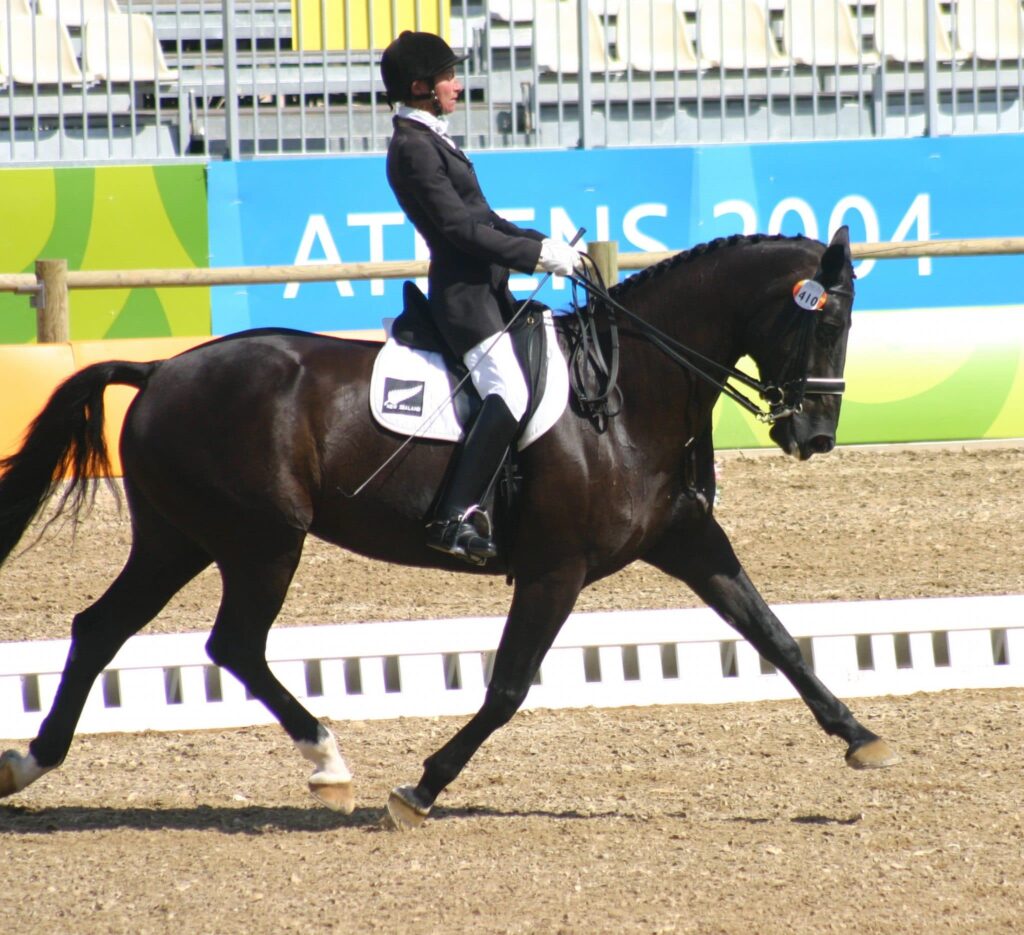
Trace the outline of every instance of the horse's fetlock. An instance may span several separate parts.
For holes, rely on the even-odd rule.
[[[205,651],[212,662],[216,665],[223,668],[229,668],[229,653],[226,646],[225,647],[214,633],[208,640],[205,646]]]

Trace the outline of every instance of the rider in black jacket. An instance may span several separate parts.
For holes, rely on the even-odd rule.
[[[462,60],[438,35],[405,31],[382,53],[381,72],[390,105],[399,104],[387,157],[387,179],[399,203],[431,250],[428,295],[432,316],[453,353],[464,361],[483,403],[468,433],[427,528],[427,545],[479,565],[496,554],[494,543],[471,521],[511,442],[528,405],[528,390],[508,335],[497,337],[516,309],[508,284],[510,269],[532,274],[537,268],[567,276],[582,265],[576,248],[504,220],[491,209],[482,192],[471,162],[447,134],[446,116],[455,110],[462,87],[455,68]]]

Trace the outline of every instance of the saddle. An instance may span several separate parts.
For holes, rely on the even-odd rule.
[[[457,419],[463,427],[469,424],[482,403],[469,379],[467,368],[449,349],[431,315],[428,299],[412,281],[405,281],[403,288],[403,311],[392,323],[391,334],[396,342],[411,349],[440,354],[448,371],[451,388],[455,391],[454,403]],[[529,422],[544,394],[547,376],[547,334],[544,325],[544,313],[548,308],[539,302],[530,301],[515,320],[508,332],[528,385],[529,403],[527,411],[520,423],[520,431]]]

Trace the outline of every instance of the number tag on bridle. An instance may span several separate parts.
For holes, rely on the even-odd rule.
[[[825,307],[828,296],[826,289],[819,283],[812,279],[805,279],[796,283],[793,288],[793,295],[795,303],[800,307],[809,311],[817,311]]]

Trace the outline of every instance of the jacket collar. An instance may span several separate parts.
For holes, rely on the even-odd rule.
[[[397,129],[399,126],[422,133],[430,138],[438,148],[444,152],[452,154],[466,162],[467,164],[472,165],[471,160],[458,146],[452,146],[437,132],[423,120],[410,117],[400,113],[393,116],[393,124]]]

